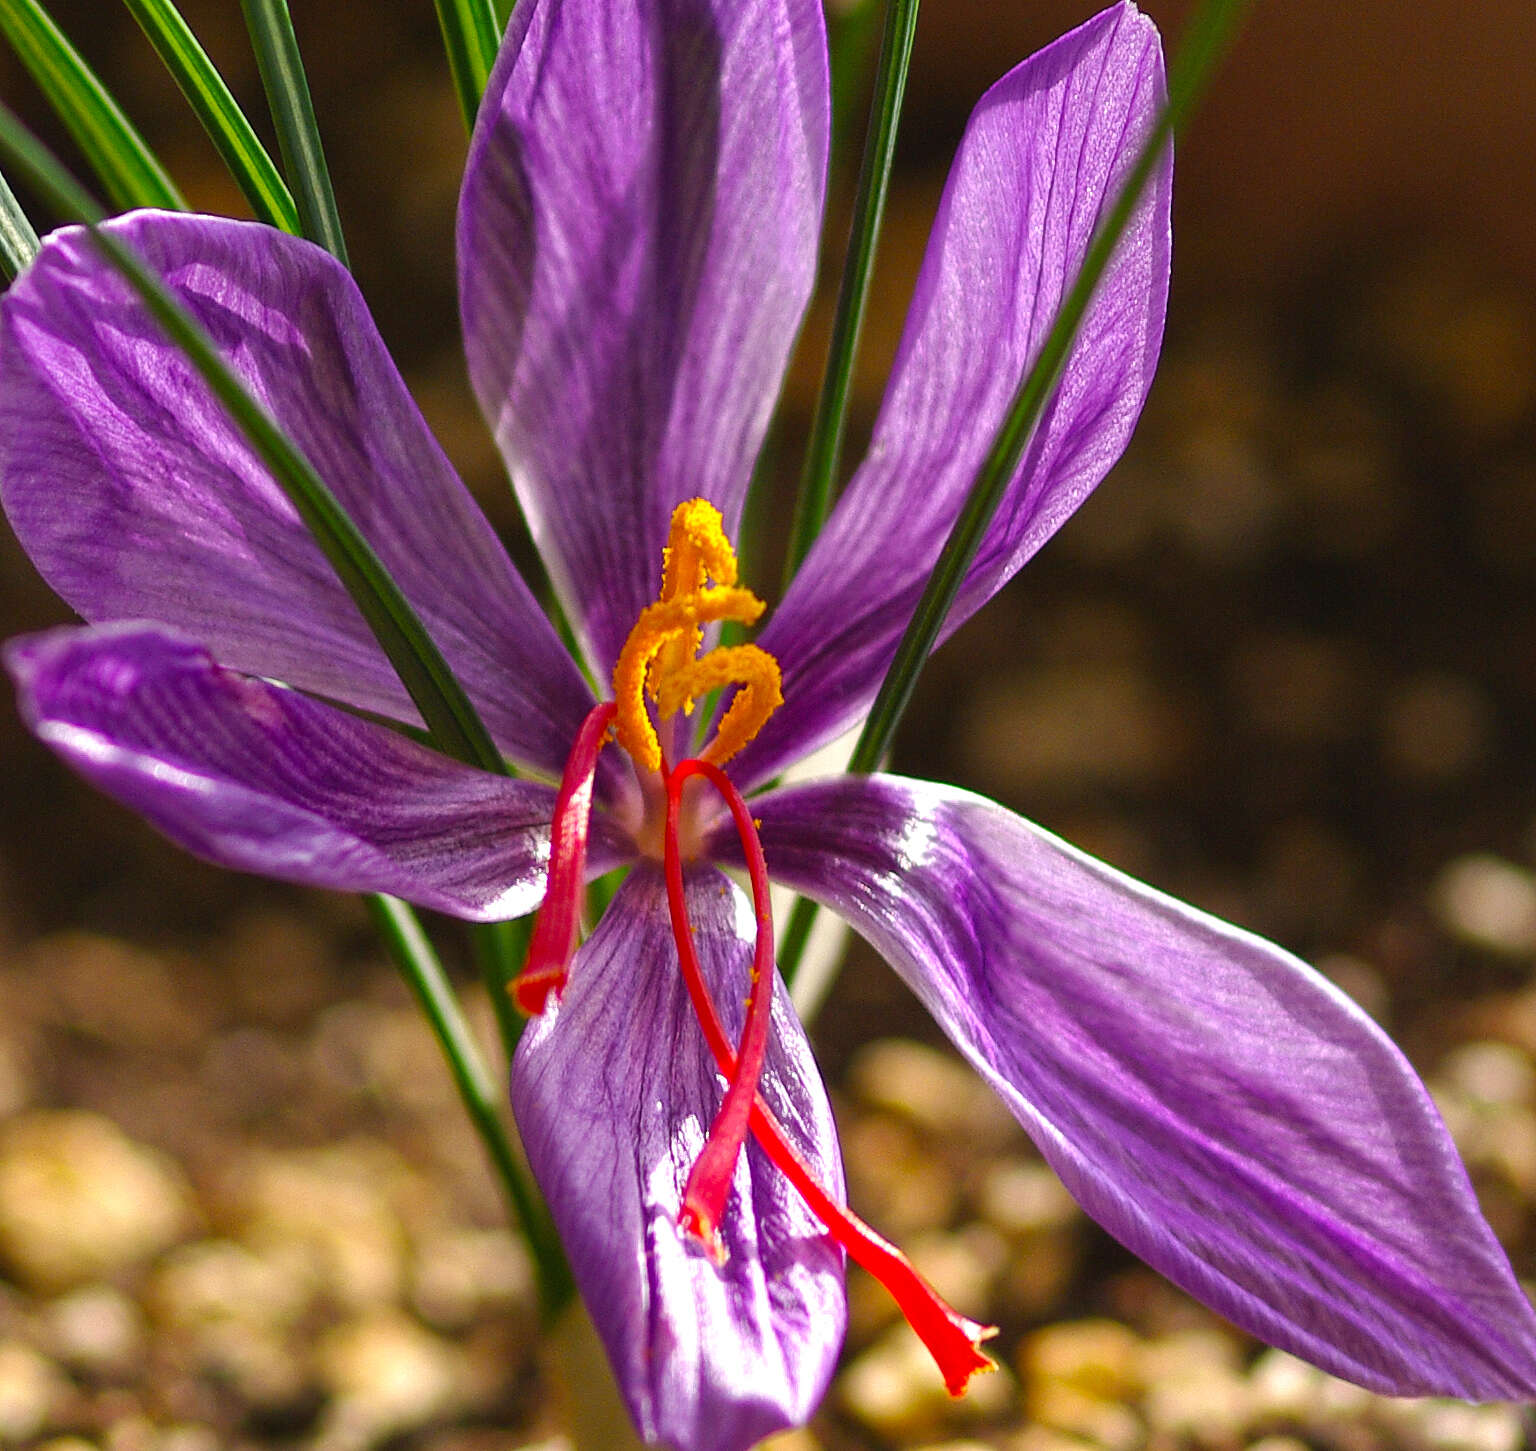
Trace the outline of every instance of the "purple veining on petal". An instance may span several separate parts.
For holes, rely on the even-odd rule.
[[[148,625],[128,623],[96,627],[70,627],[9,642],[4,653],[25,719],[39,737],[85,777],[197,855],[226,866],[321,887],[398,895],[423,906],[475,920],[499,920],[532,911],[542,897],[554,792],[550,787],[474,770],[376,725],[300,694],[217,666],[204,648]],[[594,875],[623,861],[633,850],[601,814],[595,816],[588,866]]]
[[[459,281],[467,355],[477,394],[507,458],[525,513],[597,676],[605,678],[640,610],[655,597],[668,521],[675,505],[697,495],[716,502],[734,534],[754,462],[812,284],[825,180],[828,120],[827,54],[820,0],[522,0],[488,87],[466,171],[459,218]]]
[[[1076,275],[1097,222],[1113,202],[1164,97],[1161,51],[1155,26],[1129,3],[1112,7],[1014,69],[987,93],[973,114],[947,183],[869,453],[758,643],[782,662],[786,705],[732,767],[740,783],[754,785],[847,727],[867,708],[991,442]],[[1075,510],[1121,454],[1148,392],[1160,347],[1170,265],[1171,152],[1154,176],[1090,307],[1059,383],[996,515],[948,620],[946,635],[984,603]]]
[[[835,908],[885,955],[980,1073],[1003,1096],[1084,1208],[1151,1264],[1249,1332],[1376,1391],[1511,1400],[1536,1394],[1536,1318],[1479,1208],[1450,1137],[1412,1068],[1372,1021],[1313,970],[1280,949],[1125,877],[998,806],[950,787],[881,776],[823,782],[770,794],[753,802],[773,875]],[[726,835],[717,847],[731,861],[735,842]]]
[[[396,719],[416,721],[415,709],[345,590],[287,501],[194,370],[78,228],[51,236],[34,264],[0,300],[0,494],[19,538],[48,582],[88,620],[152,619],[205,641],[223,663]],[[591,698],[581,677],[419,415],[347,271],[318,247],[254,224],[175,214],[137,213],[111,223],[162,275],[313,464],[399,583],[505,750],[516,759],[556,774]]]
[[[845,1314],[842,1253],[768,1159],[750,1141],[740,1160],[721,1232],[730,1257],[720,1270],[675,1225],[683,1188],[724,1090],[681,981],[660,868],[646,863],[635,868],[574,962],[559,1006],[530,1024],[519,1046],[512,1074],[513,1105],[528,1156],[560,1231],[578,1282],[636,1423],[645,1439],[697,1451],[745,1451],[766,1435],[807,1420],[826,1388],[842,1342]],[[841,1201],[842,1171],[831,1113],[810,1049],[781,984],[776,985],[772,1038],[760,1092],[821,1179]],[[698,867],[687,876],[688,906],[702,967],[730,1036],[741,1032],[755,923],[749,902],[726,876]]]

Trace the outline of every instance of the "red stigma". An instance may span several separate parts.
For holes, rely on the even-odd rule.
[[[775,971],[773,927],[766,862],[749,810],[724,771],[709,761],[694,759],[681,762],[666,778],[667,809],[665,847],[670,914],[681,957],[681,939],[690,936],[682,892],[678,826],[682,786],[688,778],[700,774],[714,786],[730,808],[748,865],[756,920],[756,939],[747,1014],[733,1069],[726,1074],[730,1084],[686,1185],[679,1224],[698,1238],[716,1265],[724,1263],[725,1252],[717,1233],[739,1155],[749,1130],[751,1113],[765,1056],[771,1017],[772,990]]]
[[[690,1174],[678,1220],[684,1231],[694,1234],[717,1266],[725,1257],[717,1233],[737,1158],[748,1130],[847,1254],[884,1285],[933,1357],[952,1396],[962,1393],[974,1374],[994,1367],[978,1347],[997,1330],[966,1318],[948,1305],[917,1271],[908,1258],[828,1193],[757,1093],[767,1041],[775,967],[766,865],[753,818],[739,793],[717,765],[690,759],[668,773],[664,863],[670,916],[684,982],[712,1054],[729,1085],[705,1145]],[[700,968],[687,915],[678,828],[681,785],[691,775],[704,775],[726,800],[738,830],[752,883],[757,930],[752,989],[739,1052],[731,1046]]]
[[[564,769],[553,815],[545,897],[537,915],[524,970],[508,987],[518,1007],[527,1017],[542,1014],[552,993],[558,996],[563,989],[576,940],[585,883],[585,865],[590,823],[592,789],[598,757],[616,715],[613,701],[596,706],[584,720]]]

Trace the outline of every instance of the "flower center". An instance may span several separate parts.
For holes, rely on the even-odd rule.
[[[661,843],[670,918],[682,978],[727,1090],[684,1188],[678,1222],[717,1266],[727,1258],[719,1230],[746,1137],[751,1134],[840,1246],[885,1285],[936,1360],[952,1394],[958,1394],[976,1371],[992,1368],[978,1344],[995,1331],[957,1314],[919,1275],[908,1259],[826,1192],[758,1093],[769,1041],[776,969],[767,866],[750,808],[720,766],[751,740],[782,701],[781,674],[774,657],[754,645],[720,646],[701,656],[704,625],[728,620],[753,625],[765,609],[761,600],[737,585],[737,562],[716,507],[699,498],[679,506],[672,517],[659,600],[643,609],[619,656],[614,675],[614,701],[595,706],[583,723],[566,766],[554,808],[546,896],[537,918],[524,971],[510,989],[525,1014],[540,1014],[564,987],[575,946],[584,891],[586,850],[597,759],[611,733],[645,774],[659,773],[665,809]],[[682,825],[684,788],[695,776],[723,798],[738,831],[751,882],[757,928],[746,1015],[739,1045],[731,1046],[702,971],[687,912]],[[738,687],[709,744],[696,757],[669,764],[646,702],[648,696],[663,722],[691,714],[698,697],[729,686]]]
[[[736,587],[737,561],[716,507],[696,498],[678,506],[671,520],[659,599],[642,611],[618,658],[613,679],[618,741],[644,771],[663,771],[661,742],[644,700],[648,694],[662,719],[691,714],[698,697],[733,684],[739,688],[701,759],[719,766],[745,746],[782,702],[781,674],[775,658],[755,645],[718,646],[700,658],[704,624],[725,621],[754,625],[765,606],[752,592]]]

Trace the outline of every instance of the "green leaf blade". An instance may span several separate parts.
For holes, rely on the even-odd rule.
[[[489,0],[434,0],[451,75],[467,130],[472,131],[480,102],[497,52],[500,27]]]
[[[311,95],[286,0],[240,0],[277,131],[279,147],[300,220],[301,235],[322,246],[346,266],[348,258],[337,205],[314,112]]]
[[[454,990],[413,909],[393,897],[375,896],[366,899],[373,921],[398,969],[416,996],[447,1061],[466,1112],[481,1141],[517,1222],[529,1243],[537,1271],[541,1305],[546,1321],[552,1320],[574,1295],[574,1286],[559,1238],[545,1206],[513,1149],[498,1107],[502,1096],[487,1071]]]
[[[5,177],[0,174],[0,267],[10,281],[22,272],[35,256],[39,247],[39,240],[36,232]]]
[[[882,223],[916,29],[920,0],[888,0],[865,146],[854,204],[854,212],[824,375],[815,410],[793,519],[785,567],[785,587],[804,559],[828,515],[843,442],[854,367]]]
[[[880,687],[848,766],[851,773],[867,773],[879,767],[965,577],[1064,367],[1098,283],[1132,217],[1139,198],[1173,133],[1183,126],[1230,41],[1250,0],[1207,0],[1190,23],[1169,77],[1168,98],[1115,200],[1094,235],[1077,276],[1058,311],[1036,361],[1026,374],[979,470]]]
[[[187,211],[187,206],[168,174],[91,68],[35,0],[0,0],[0,28],[81,150],[114,205],[122,210],[144,207]]]
[[[292,195],[271,158],[214,65],[171,0],[124,0],[184,95],[258,219],[296,236],[302,234],[299,214]]]

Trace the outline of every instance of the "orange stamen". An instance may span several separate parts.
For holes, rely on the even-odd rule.
[[[707,576],[720,587],[736,586],[738,569],[736,557],[723,531],[723,519],[715,505],[697,497],[676,507],[670,524],[668,542],[663,551],[663,574],[659,602],[666,602],[691,596],[703,589]],[[656,673],[664,677],[684,669],[702,645],[702,632],[695,628],[688,637],[674,640],[657,660]],[[663,714],[671,714],[675,707],[663,710]]]
[[[646,694],[656,702],[660,717],[691,713],[698,697],[731,684],[740,686],[703,758],[721,765],[751,740],[782,701],[781,673],[773,657],[755,645],[716,648],[699,659],[704,624],[729,620],[748,625],[755,623],[765,606],[752,592],[736,587],[737,563],[717,508],[700,498],[677,506],[665,550],[661,597],[642,611],[620,654],[614,673],[617,739],[644,770],[662,770],[660,740],[645,703]]]

